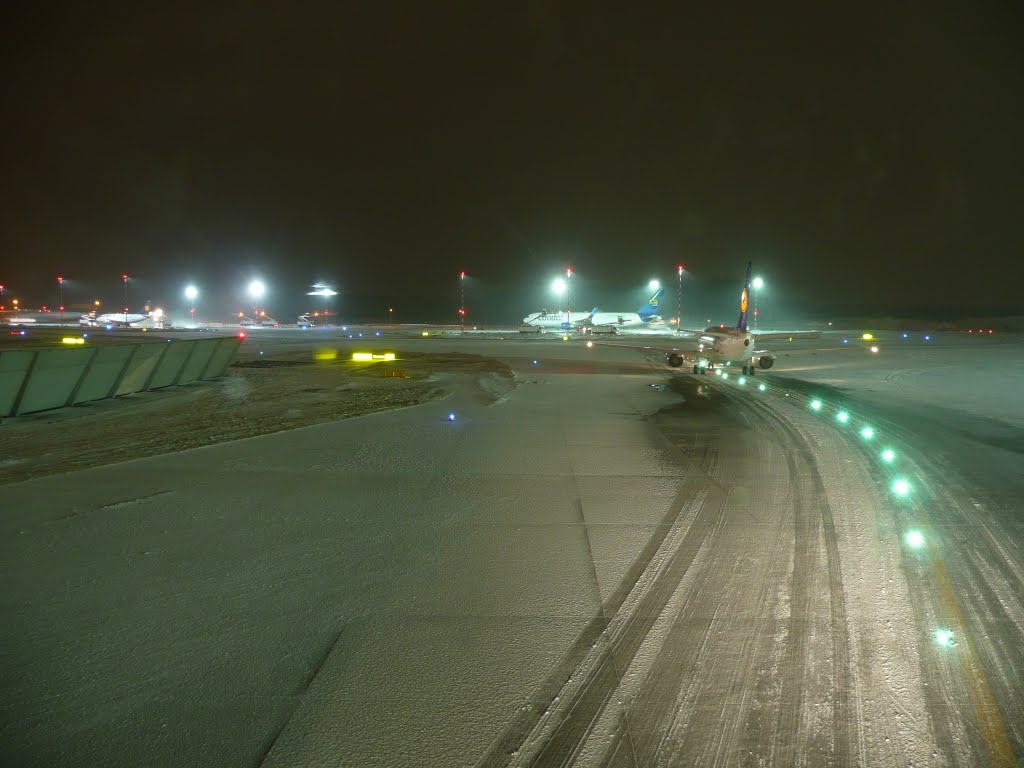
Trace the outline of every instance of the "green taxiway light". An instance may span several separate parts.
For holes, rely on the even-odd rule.
[[[925,540],[921,531],[915,529],[911,529],[905,535],[905,541],[908,546],[915,549],[919,549],[924,546]]]
[[[766,385],[762,383],[758,385],[758,389],[761,391],[766,391]]]
[[[873,428],[869,426],[864,426],[866,427],[862,428],[860,433],[863,438],[869,440],[873,438],[875,434]]]
[[[887,463],[891,463],[895,460],[896,456],[895,452],[891,449],[887,449],[882,452],[881,457],[883,461]]]
[[[892,488],[893,491],[897,496],[904,497],[908,495],[910,491],[910,486],[909,482],[903,479],[898,479],[893,483]]]
[[[849,421],[849,416],[848,412],[844,411],[839,411],[836,415],[836,419],[841,423],[845,423]]]
[[[941,629],[937,629],[934,634],[934,638],[937,644],[943,647],[952,647],[956,645],[954,634],[951,630]]]
[[[730,375],[726,372],[723,372],[722,374],[722,378],[728,378],[729,376]]]
[[[810,408],[815,411],[820,411],[822,407],[822,403],[819,399],[815,399],[810,402]]]
[[[738,380],[738,384],[743,386],[746,382],[746,378],[741,376]]]

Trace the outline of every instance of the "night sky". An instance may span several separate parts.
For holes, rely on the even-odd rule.
[[[693,277],[688,289],[726,285],[735,293],[749,258],[780,302],[813,305],[1019,305],[1024,229],[1024,54],[1019,3],[900,3],[852,4],[704,3],[438,2],[298,3],[6,3],[4,9],[0,280],[30,303],[54,302],[54,275],[65,274],[76,293],[68,302],[99,297],[117,305],[122,271],[133,273],[137,294],[173,305],[186,281],[198,281],[210,306],[228,311],[244,304],[239,286],[260,273],[274,289],[268,304],[283,316],[305,308],[304,289],[317,278],[334,282],[349,313],[371,316],[392,304],[434,321],[457,305],[457,271],[471,273],[471,318],[498,323],[553,304],[546,285],[559,269],[574,265],[580,304],[622,309],[637,305],[651,276],[673,282],[675,264],[685,262]]]

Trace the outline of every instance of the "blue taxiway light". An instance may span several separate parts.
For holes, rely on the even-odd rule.
[[[842,341],[843,344],[848,344],[849,342],[850,341],[846,338],[845,337]]]
[[[449,413],[448,416],[448,421],[453,423],[456,419],[456,414],[454,413]]]

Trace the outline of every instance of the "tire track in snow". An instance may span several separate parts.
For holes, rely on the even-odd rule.
[[[620,684],[620,670],[627,669],[644,639],[685,575],[707,536],[722,516],[728,492],[706,475],[703,469],[717,465],[717,439],[712,431],[698,439],[690,456],[681,456],[686,475],[655,535],[637,557],[622,582],[541,686],[535,699],[549,704],[523,708],[503,735],[496,740],[476,765],[480,766],[525,765],[565,765],[572,762]],[[678,454],[675,446],[652,427],[657,440]],[[626,726],[623,720],[617,734],[622,736]]]
[[[794,498],[794,525],[797,535],[794,552],[793,587],[792,606],[803,605],[806,612],[800,621],[795,621],[792,612],[790,627],[800,640],[790,645],[790,660],[793,673],[802,664],[801,675],[783,676],[789,687],[799,686],[799,691],[784,696],[787,705],[797,709],[780,712],[780,720],[798,718],[802,693],[811,681],[806,678],[806,641],[801,631],[807,628],[813,607],[813,593],[807,582],[813,583],[817,562],[817,543],[819,526],[824,538],[829,588],[833,678],[832,687],[832,753],[841,765],[853,764],[859,751],[855,746],[856,738],[850,716],[850,642],[836,526],[825,485],[817,466],[814,450],[804,435],[783,416],[765,403],[724,387],[724,391],[734,404],[745,406],[759,417],[775,434],[784,436],[788,444],[787,459]],[[787,732],[795,747],[799,746],[796,727],[776,733],[782,738]],[[797,753],[787,750],[783,763],[796,763]],[[805,494],[798,478],[810,479],[811,493]]]

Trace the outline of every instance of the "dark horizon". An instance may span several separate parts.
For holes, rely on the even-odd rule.
[[[453,3],[377,5],[323,3],[282,10],[275,5],[27,6],[6,10],[4,179],[0,217],[0,282],[27,299],[53,304],[56,274],[84,281],[107,302],[119,304],[117,277],[126,271],[139,278],[132,295],[174,304],[186,282],[223,295],[258,274],[273,282],[284,312],[302,311],[302,289],[318,279],[334,284],[350,306],[368,314],[379,303],[423,307],[428,321],[447,313],[461,269],[480,280],[496,315],[516,318],[544,304],[546,281],[571,264],[593,283],[587,300],[618,308],[653,276],[669,283],[678,262],[708,284],[737,285],[747,260],[793,308],[943,306],[953,313],[975,306],[1017,306],[1022,239],[1018,213],[1024,175],[1024,102],[1019,97],[1024,53],[1015,38],[1020,8],[995,4],[860,6],[853,12],[812,4],[715,8],[628,9],[599,15],[583,4],[535,4],[478,8]],[[224,312],[242,297],[224,295]]]

